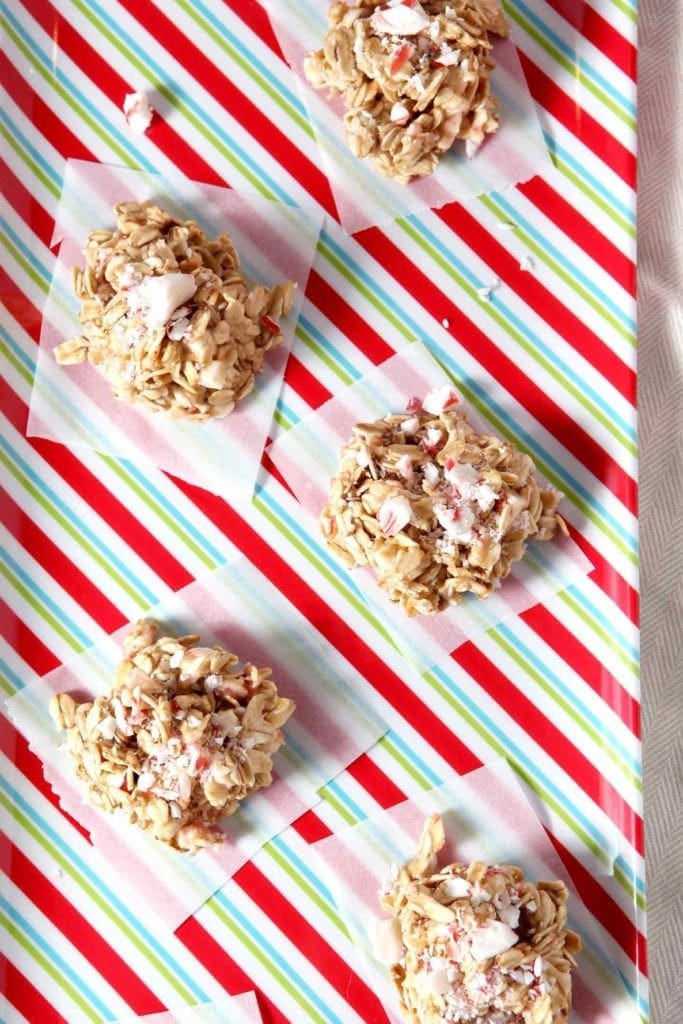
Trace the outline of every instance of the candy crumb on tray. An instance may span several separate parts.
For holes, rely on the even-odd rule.
[[[127,124],[131,131],[137,134],[144,134],[150,126],[153,120],[154,110],[145,94],[140,92],[126,94],[123,104],[123,111]]]
[[[267,353],[283,341],[278,319],[291,311],[294,285],[289,282],[274,285],[248,284],[240,270],[239,257],[227,232],[212,241],[194,221],[179,221],[151,201],[141,203],[130,201],[115,206],[116,230],[98,229],[91,232],[84,251],[86,267],[72,269],[72,288],[81,302],[80,318],[84,334],[61,343],[53,352],[58,363],[69,365],[87,361],[102,366],[115,399],[138,404],[153,412],[163,411],[171,417],[198,421],[227,416],[252,390]]]
[[[568,529],[556,510],[562,495],[553,488],[542,488],[536,479],[532,459],[508,442],[491,435],[476,434],[465,414],[455,409],[459,399],[449,384],[431,390],[423,401],[411,399],[407,412],[354,426],[354,436],[342,449],[339,469],[332,481],[330,499],[320,515],[320,527],[330,549],[349,567],[368,566],[376,572],[378,583],[408,615],[436,613],[461,602],[466,591],[486,599],[509,573],[513,563],[524,555],[528,539],[547,540]]]
[[[508,34],[507,22],[496,0],[367,0],[360,5],[333,1],[328,10],[328,28],[322,48],[309,54],[304,63],[304,73],[313,86],[342,96],[346,111],[343,123],[349,147],[357,158],[370,157],[380,174],[404,183],[433,172],[440,158],[458,140],[465,140],[467,154],[472,157],[486,136],[498,130],[497,102],[490,91],[489,77],[494,68],[489,32],[502,37]]]
[[[394,873],[380,894],[380,905],[393,916],[377,923],[373,939],[376,959],[390,966],[391,976],[399,994],[401,1014],[406,1024],[564,1024],[568,1021],[571,1005],[571,969],[581,945],[580,937],[566,927],[568,891],[563,881],[526,881],[523,870],[515,866],[455,863],[438,868],[437,855],[445,843],[443,824],[439,814],[426,820],[416,857]]]
[[[53,696],[49,711],[58,729],[67,731],[67,747],[77,776],[87,784],[90,802],[102,810],[120,815],[171,848],[190,853],[222,842],[224,836],[215,824],[235,812],[243,798],[272,782],[272,756],[284,742],[281,728],[296,709],[292,700],[279,696],[269,668],[260,668],[248,663],[240,666],[237,656],[219,647],[198,647],[199,636],[158,637],[158,626],[151,620],[140,620],[124,640],[124,659],[117,669],[111,692],[79,705],[68,693]]]

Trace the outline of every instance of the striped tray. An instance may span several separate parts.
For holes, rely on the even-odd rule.
[[[4,691],[10,695],[193,580],[226,563],[228,550],[243,553],[396,712],[387,736],[322,791],[323,802],[268,844],[174,934],[155,925],[139,906],[125,905],[79,823],[64,815],[23,738],[3,718],[1,782],[3,882],[0,898],[3,976],[0,1021],[78,1024],[123,1019],[254,990],[265,1022],[348,1024],[386,1021],[376,997],[348,962],[349,948],[325,880],[312,866],[309,844],[415,792],[503,756],[531,789],[554,844],[584,900],[618,951],[608,965],[628,1002],[613,1024],[647,1019],[637,626],[635,292],[635,0],[508,0],[522,61],[555,168],[513,189],[349,236],[326,218],[275,418],[283,431],[415,337],[438,340],[469,373],[471,401],[503,433],[515,439],[519,423],[533,423],[531,455],[567,496],[563,507],[573,538],[595,568],[588,577],[458,649],[437,670],[417,671],[375,630],[341,568],[328,558],[266,456],[252,501],[232,504],[152,468],[24,435],[42,313],[55,259],[49,247],[66,157],[115,163],[251,190],[288,202],[312,202],[327,214],[333,203],[309,124],[266,14],[255,0],[0,0],[5,47],[2,160],[7,199],[2,228],[3,465]],[[154,91],[158,116],[145,137],[128,134],[120,110],[125,93],[141,87]],[[502,282],[488,303],[478,294],[473,265]]]

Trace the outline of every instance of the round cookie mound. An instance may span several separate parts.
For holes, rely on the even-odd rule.
[[[119,814],[173,849],[194,853],[203,847],[222,843],[223,835],[215,826],[219,820],[232,814],[249,794],[271,783],[272,756],[284,742],[281,727],[295,710],[293,701],[279,696],[269,668],[240,664],[237,656],[219,647],[197,647],[198,635],[157,638],[158,628],[152,620],[140,620],[124,642],[124,659],[117,670],[112,690],[93,701],[77,704],[68,693],[55,695],[49,710],[58,728],[67,731],[67,744],[76,775],[87,784],[90,802],[107,812]]]
[[[54,350],[59,364],[77,364],[86,360],[103,367],[114,397],[126,403],[138,403],[150,411],[196,421],[225,417],[253,388],[267,352],[283,341],[278,318],[291,312],[293,285],[289,282],[270,288],[263,284],[249,284],[241,272],[238,255],[228,233],[211,241],[194,221],[180,221],[151,202],[128,202],[116,205],[117,229],[91,231],[85,249],[86,267],[72,270],[72,288],[81,302],[80,318],[84,335],[67,340]]]
[[[331,495],[319,521],[329,546],[349,567],[367,565],[376,571],[379,583],[408,615],[435,613],[460,602],[467,591],[486,599],[525,553],[527,539],[547,540],[567,528],[556,510],[561,494],[552,488],[542,488],[536,479],[532,459],[505,440],[475,432],[464,413],[456,411],[457,398],[448,385],[430,392],[422,404],[413,399],[408,413],[390,415],[374,423],[358,423],[354,428],[354,436],[342,450],[339,469],[332,481]]]

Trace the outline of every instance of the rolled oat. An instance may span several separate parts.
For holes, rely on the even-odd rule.
[[[447,1022],[469,1022],[473,1024],[566,1024],[571,1008],[571,968],[581,945],[578,935],[566,928],[568,891],[562,881],[528,883],[522,870],[515,866],[455,863],[439,868],[436,857],[445,842],[441,817],[435,814],[426,821],[416,857],[397,872],[380,895],[381,906],[393,916],[377,925],[376,956],[390,966],[391,977],[399,993],[401,1013],[407,1024],[443,1024]]]
[[[140,404],[148,410],[197,421],[226,416],[252,390],[266,353],[283,341],[278,319],[292,311],[293,286],[290,282],[268,287],[263,284],[249,285],[240,270],[238,255],[228,233],[211,241],[194,221],[179,221],[150,201],[142,203],[126,202],[116,205],[116,230],[92,230],[85,248],[86,266],[72,271],[72,288],[81,302],[82,335],[65,341],[55,349],[55,359],[63,365],[88,361],[103,368],[114,396],[122,402]]]
[[[525,554],[527,539],[546,540],[567,529],[556,509],[561,495],[552,488],[542,488],[536,479],[532,459],[505,440],[474,432],[464,413],[454,410],[458,398],[449,386],[434,389],[421,402],[412,399],[410,411],[370,423],[356,424],[353,438],[343,447],[339,469],[332,481],[330,498],[320,517],[321,530],[331,550],[350,567],[367,565],[376,572],[379,584],[408,615],[435,613],[460,602],[467,591],[486,599],[509,573],[513,563]]]
[[[507,36],[507,22],[496,0],[384,0],[367,0],[353,4],[333,2],[328,9],[329,28],[322,48],[309,54],[304,64],[305,74],[314,87],[341,94],[345,105],[344,126],[349,146],[356,157],[370,157],[381,175],[390,176],[402,183],[433,172],[441,155],[458,139],[465,140],[468,156],[473,154],[487,135],[498,130],[497,102],[490,91],[489,77],[494,67],[488,33]]]
[[[102,810],[119,814],[173,849],[196,853],[200,848],[221,843],[224,835],[215,827],[217,822],[235,812],[243,798],[272,782],[272,757],[284,741],[281,729],[296,708],[292,700],[279,696],[270,669],[240,664],[237,656],[219,647],[198,647],[198,635],[157,638],[158,626],[151,620],[139,620],[124,641],[124,658],[116,673],[111,692],[79,705],[68,693],[56,694],[49,707],[57,728],[67,731],[67,744],[76,775],[87,784],[90,801]]]

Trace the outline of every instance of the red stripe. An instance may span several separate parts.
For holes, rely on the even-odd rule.
[[[86,610],[100,627],[108,632],[112,632],[121,625],[121,614],[116,607],[32,520],[29,516],[18,507],[7,493],[0,486],[0,520],[22,546],[73,600]]]
[[[546,609],[541,605],[537,605],[520,616],[593,690],[619,717],[636,736],[640,736],[640,705],[599,660],[571,631]]]
[[[17,968],[4,954],[0,953],[0,976],[3,980],[2,989],[6,998],[30,1024],[70,1024],[67,1020],[61,1016],[52,1004]]]
[[[25,439],[35,453],[43,458],[64,481],[68,488],[82,498],[89,506],[163,581],[176,590],[190,582],[193,577],[151,532],[73,455],[63,445],[40,438]],[[8,386],[3,393],[3,410],[8,419],[20,434],[25,432],[29,409]],[[119,616],[118,626],[123,625],[123,619]]]
[[[499,668],[469,641],[453,652],[452,659],[467,672],[502,710],[518,723],[527,735],[545,751],[550,751],[552,758],[567,774],[609,817],[640,854],[643,849],[642,819],[626,802],[621,795],[590,761],[520,690]]]
[[[562,16],[573,28],[598,49],[623,72],[635,81],[637,53],[636,48],[594,8],[582,0],[544,0],[548,5]]]
[[[530,90],[535,100],[543,106],[549,113],[592,151],[609,167],[631,187],[635,189],[636,175],[636,156],[622,144],[598,121],[577,104],[576,100],[566,93],[523,52],[519,51],[520,58]]]
[[[59,661],[54,654],[43,642],[15,613],[4,600],[0,597],[0,621],[2,635],[13,649],[37,674],[42,676],[58,666]]]
[[[452,204],[438,213],[443,222],[491,268],[522,300],[575,349],[629,401],[635,403],[636,381],[635,370],[627,365],[575,314],[547,289],[535,275],[521,270],[518,257],[509,252],[495,236],[488,232],[467,209],[457,204]]]
[[[538,176],[528,182],[518,185],[517,190],[536,206],[536,208],[602,267],[626,291],[631,295],[635,295],[636,283],[636,270],[635,263],[548,183]]]
[[[122,994],[134,1013],[143,1014],[162,1011],[165,1007],[125,961],[102,937],[99,933],[74,907],[51,881],[35,867],[18,846],[14,845],[4,834],[0,832],[0,856],[7,858],[6,865],[12,869],[6,872],[29,900],[37,907],[82,954],[107,983]]]

